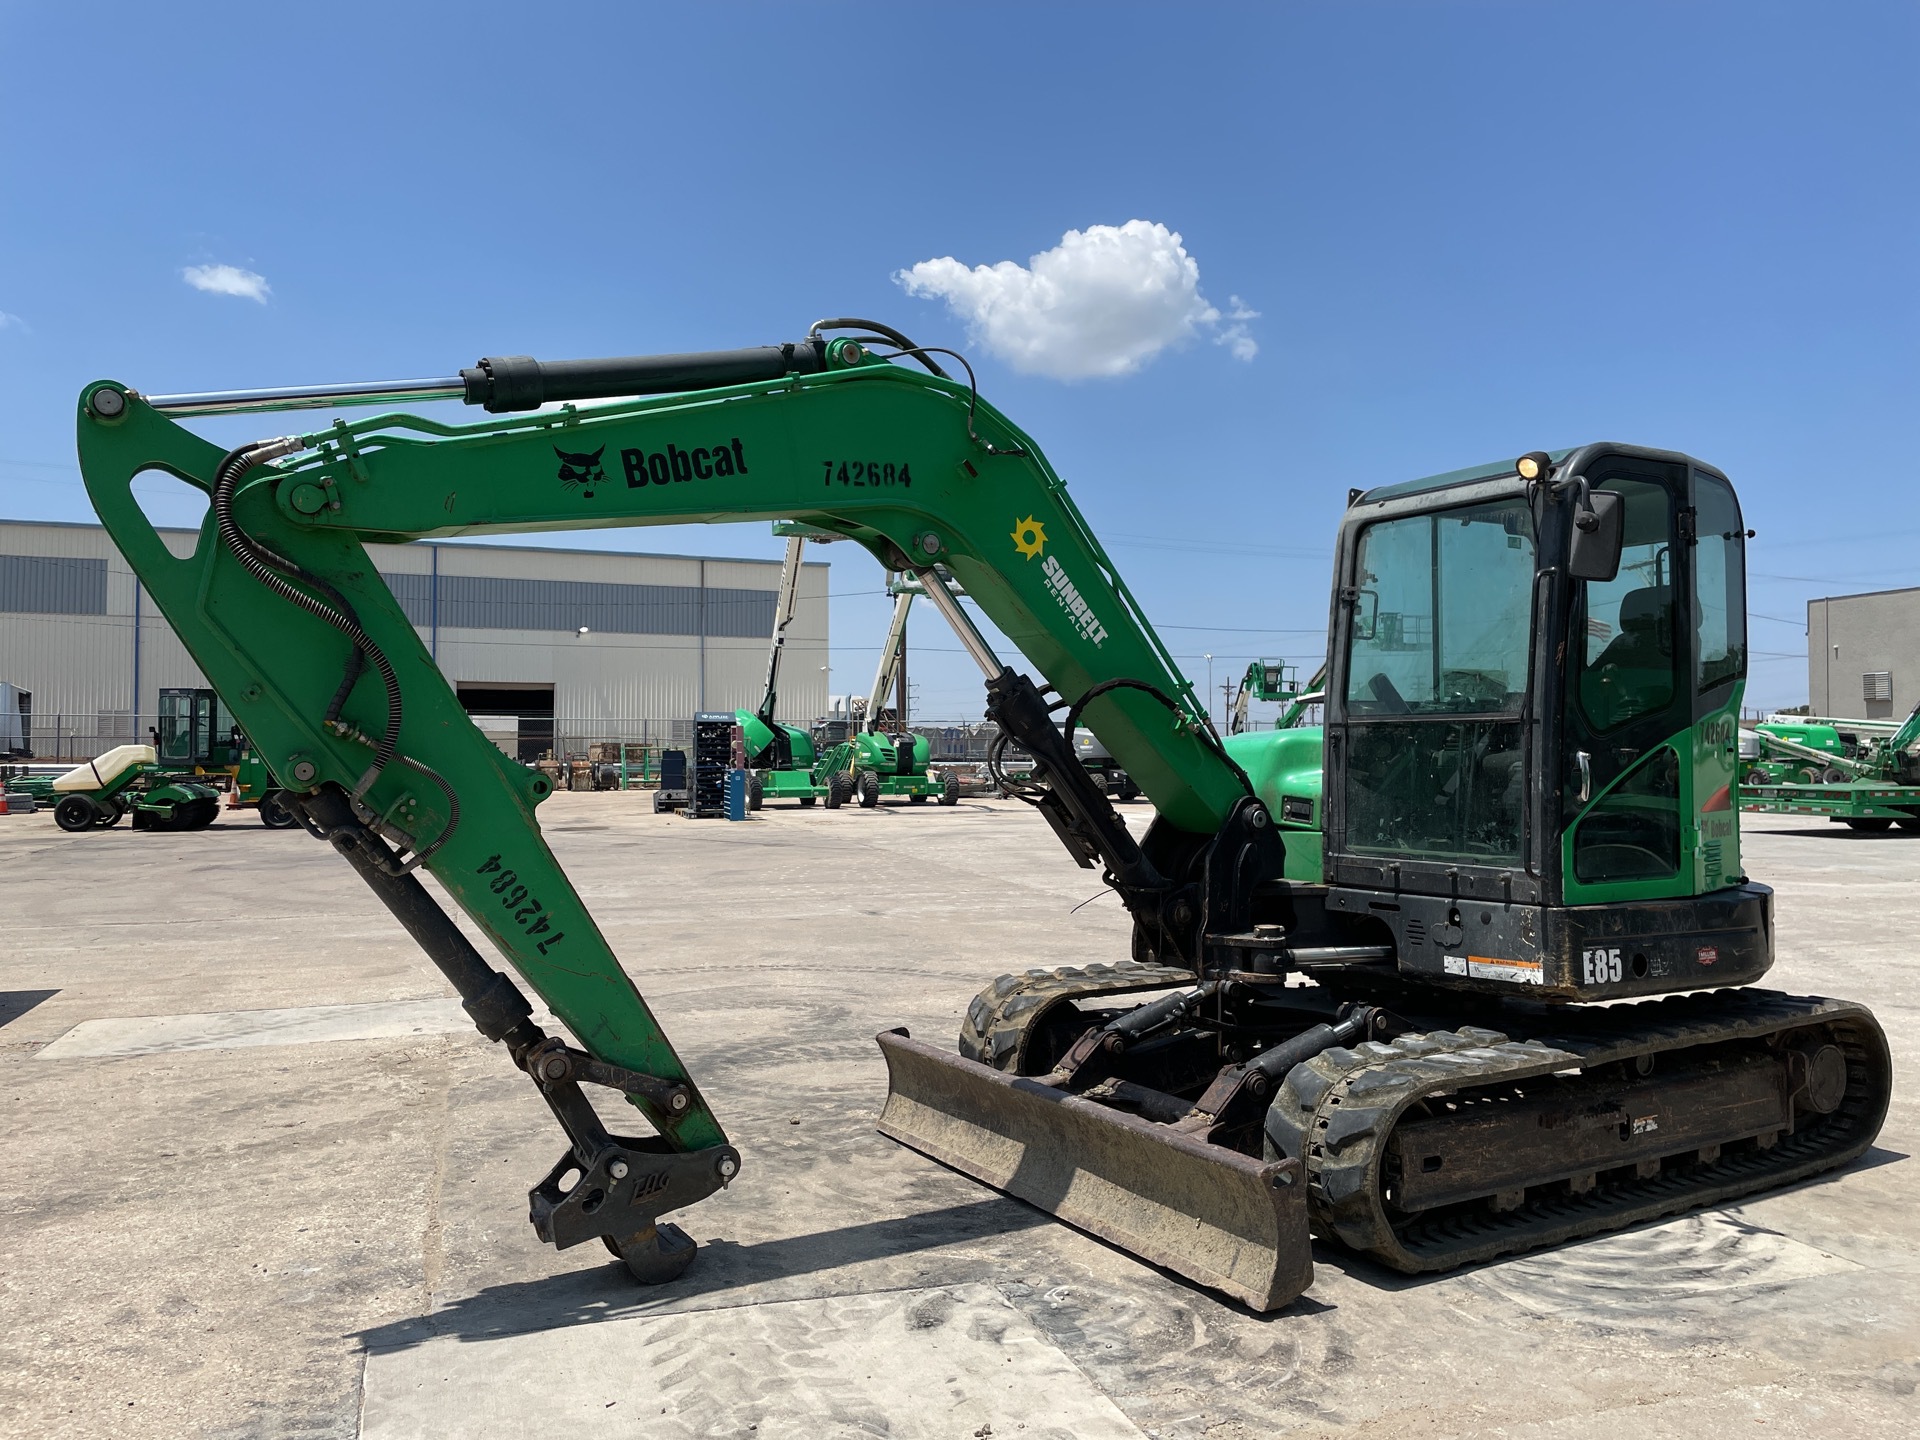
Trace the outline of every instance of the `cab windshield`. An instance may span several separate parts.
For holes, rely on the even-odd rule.
[[[1349,714],[1354,718],[1418,715],[1517,714],[1526,688],[1535,545],[1530,509],[1520,498],[1375,523],[1362,532],[1359,544],[1356,593],[1347,676]]]
[[[1346,765],[1346,844],[1355,851],[1507,865],[1519,859],[1524,788],[1521,711],[1527,687],[1535,543],[1530,508],[1517,497],[1375,523],[1360,534],[1347,660],[1347,708],[1351,726]]]

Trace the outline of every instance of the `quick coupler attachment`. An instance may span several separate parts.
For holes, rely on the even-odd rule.
[[[650,1284],[667,1283],[683,1273],[695,1257],[697,1246],[677,1225],[658,1223],[661,1214],[697,1203],[727,1185],[739,1170],[740,1154],[726,1144],[692,1152],[673,1152],[660,1139],[609,1136],[586,1166],[571,1148],[529,1195],[529,1218],[540,1239],[563,1250],[598,1237],[639,1282]]]

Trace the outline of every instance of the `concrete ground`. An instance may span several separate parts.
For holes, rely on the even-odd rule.
[[[1910,1434],[1920,1369],[1920,1211],[1913,1203],[1920,990],[1911,938],[1920,926],[1920,835],[1859,836],[1820,823],[1748,816],[1748,870],[1780,890],[1778,987],[1864,1000],[1888,1028],[1902,1081],[1877,1148],[1848,1172],[1730,1208],[1435,1279],[1411,1282],[1321,1246],[1313,1289],[1282,1313],[1256,1317],[896,1146],[872,1130],[886,1082],[873,1033],[895,1024],[948,1040],[974,991],[1000,971],[1124,956],[1124,916],[1065,856],[1038,818],[1005,802],[839,812],[768,811],[744,826],[654,816],[644,795],[556,795],[542,813],[554,846],[745,1156],[734,1187],[677,1217],[704,1248],[690,1274],[664,1290],[637,1289],[596,1245],[554,1253],[525,1224],[525,1195],[563,1146],[531,1086],[465,1024],[441,980],[338,859],[313,839],[238,817],[199,834],[59,833],[47,815],[0,819],[0,1097],[0,1433],[63,1436],[514,1436],[561,1434],[574,1421],[603,1436],[1248,1437],[1274,1434],[1521,1437]]]

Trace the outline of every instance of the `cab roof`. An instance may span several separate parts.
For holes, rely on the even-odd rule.
[[[1516,473],[1516,459],[1509,459],[1464,468],[1423,478],[1374,488],[1363,493],[1352,502],[1356,505],[1386,500]],[[1546,452],[1556,466],[1577,447],[1568,447]]]

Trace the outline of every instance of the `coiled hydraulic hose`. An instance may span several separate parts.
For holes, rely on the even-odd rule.
[[[336,714],[361,665],[370,664],[379,673],[385,689],[387,715],[384,732],[375,745],[374,761],[356,783],[350,797],[357,802],[371,788],[395,756],[402,715],[402,698],[397,674],[386,656],[359,624],[350,604],[333,588],[292,561],[265,548],[241,530],[233,514],[233,499],[239,482],[250,468],[302,448],[301,443],[292,437],[251,443],[228,453],[215,469],[211,506],[221,538],[244,569],[264,586],[336,629],[352,643],[355,652],[348,662],[348,675],[335,699],[329,716]],[[330,604],[293,584],[288,574],[327,594],[336,603]]]

